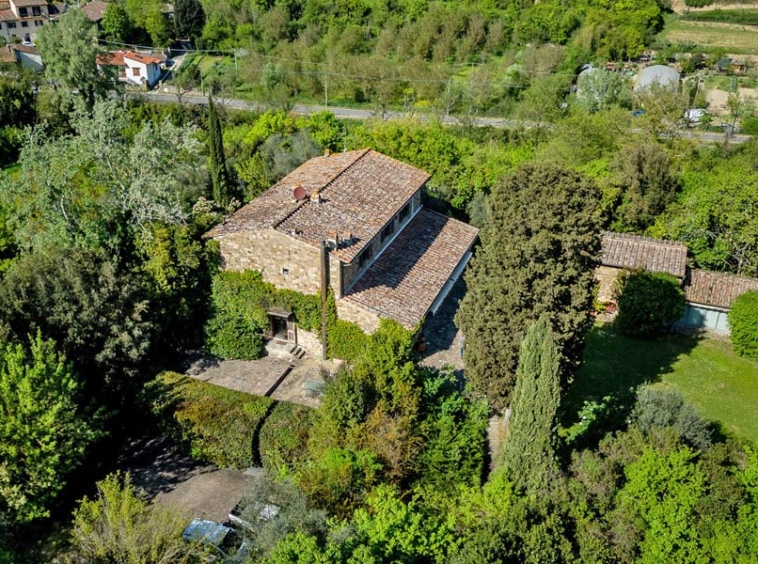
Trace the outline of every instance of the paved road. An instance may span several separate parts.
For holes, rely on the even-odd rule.
[[[363,120],[381,116],[381,112],[369,110],[329,106],[296,104],[292,109],[295,114],[308,115],[327,110],[333,113],[337,118]],[[525,127],[530,128],[536,126],[533,123],[492,117],[474,117],[472,121],[475,126],[480,127],[508,128]],[[677,134],[684,138],[711,143],[723,143],[725,139],[724,133],[681,130]],[[218,98],[218,103],[224,107],[229,108],[243,110],[263,111],[269,108],[264,104],[231,98]],[[178,98],[174,93],[155,91],[129,95],[142,97],[151,101],[164,103],[177,102]],[[207,104],[207,97],[196,93],[187,93],[182,98],[183,103],[203,105]],[[382,118],[387,120],[408,118],[411,114],[400,112],[387,112]],[[740,144],[749,141],[753,136],[737,134],[730,137],[728,142]],[[444,125],[462,125],[463,121],[453,116],[444,116],[440,119]]]

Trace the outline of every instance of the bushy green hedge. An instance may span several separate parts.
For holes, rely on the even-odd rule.
[[[212,286],[212,314],[206,325],[206,346],[211,353],[222,358],[255,359],[260,357],[263,351],[262,333],[269,323],[266,310],[272,306],[280,307],[292,312],[300,327],[308,331],[316,332],[320,329],[321,317],[320,300],[318,296],[306,295],[290,290],[277,290],[272,284],[264,282],[260,273],[256,271],[233,272],[225,271],[217,274],[214,278]]]
[[[619,275],[617,286],[619,312],[616,321],[616,326],[621,333],[632,336],[645,336],[675,322],[683,315],[685,304],[684,294],[677,279],[669,274],[661,273],[654,273],[642,270],[624,271]]]
[[[741,295],[736,299],[729,312],[728,317],[731,333],[731,340],[735,351],[738,355],[758,361],[758,291],[750,291]]]
[[[308,407],[287,402],[279,402],[262,425],[259,436],[259,449],[262,466],[267,469],[270,475],[280,475],[292,473],[306,457],[308,452],[307,443],[314,416],[314,411]]]
[[[264,419],[271,409],[274,402],[269,398],[255,396],[227,389],[171,372],[164,372],[150,386],[153,390],[152,396],[160,399],[152,405],[153,412],[167,423],[167,430],[173,431],[174,437],[189,447],[192,457],[213,463],[221,467],[248,468],[256,462],[253,450],[253,441]]]

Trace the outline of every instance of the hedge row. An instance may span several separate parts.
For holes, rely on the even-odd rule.
[[[193,458],[213,463],[221,467],[248,468],[256,463],[253,447],[253,441],[267,415],[273,407],[274,401],[269,398],[255,396],[227,389],[171,372],[167,372],[160,375],[152,385],[160,387],[162,392],[154,395],[162,399],[160,403],[153,403],[153,412],[164,420],[174,437],[187,446]]]
[[[735,352],[739,355],[749,359],[758,360],[758,291],[749,291],[737,297],[730,310],[728,316],[732,342]]]
[[[285,475],[293,472],[298,464],[307,457],[307,444],[315,413],[311,408],[287,402],[279,402],[262,425],[259,436],[259,449],[262,466],[267,469],[270,475]]]
[[[728,10],[716,9],[712,10],[699,12],[690,12],[684,16],[684,19],[690,21],[726,23],[748,25],[758,25],[758,10],[753,9],[743,10]]]

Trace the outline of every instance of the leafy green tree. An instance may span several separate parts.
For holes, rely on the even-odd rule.
[[[150,505],[138,496],[128,474],[124,475],[111,474],[97,484],[97,497],[93,499],[83,498],[74,512],[74,520],[71,535],[71,542],[74,550],[70,560],[71,564],[86,564],[112,562],[128,564],[180,564],[190,561],[193,552],[200,552],[180,537],[187,521],[184,516],[157,504]]]
[[[111,405],[123,405],[134,391],[141,377],[141,370],[150,350],[155,327],[148,313],[149,302],[135,277],[120,271],[115,262],[99,253],[59,249],[29,254],[17,261],[0,283],[0,318],[6,322],[18,337],[39,330],[44,336],[55,340],[83,377],[87,394]]]
[[[205,23],[205,13],[199,0],[177,0],[174,5],[174,25],[177,38],[189,38],[194,40],[202,34],[203,27]]]
[[[40,127],[31,132],[20,158],[21,170],[17,175],[0,180],[6,184],[0,195],[11,211],[9,222],[14,229],[18,245],[23,251],[46,246],[70,246],[96,249],[104,247],[117,256],[123,256],[126,241],[156,220],[175,225],[186,220],[186,202],[196,199],[204,188],[205,179],[195,175],[203,169],[199,142],[192,127],[177,127],[167,121],[159,127],[147,122],[130,138],[126,137],[126,111],[116,101],[96,103],[91,115],[81,112],[73,114],[77,134],[57,137]]]
[[[503,464],[516,488],[535,492],[545,491],[549,482],[557,473],[557,466],[555,449],[557,422],[556,418],[560,402],[560,358],[558,346],[550,328],[549,315],[543,314],[529,329],[521,344],[515,387],[511,403],[511,417],[508,424],[508,435],[503,444]]]
[[[656,142],[652,141],[644,143],[637,139],[634,144],[621,150],[614,167],[617,171],[617,181],[622,186],[621,201],[616,211],[616,227],[621,230],[643,230],[652,224],[659,215],[675,200],[679,184],[672,161],[667,151]]]
[[[758,291],[748,291],[738,297],[733,304],[729,312],[728,317],[731,333],[731,340],[735,351],[738,355],[758,361]]]
[[[466,337],[465,357],[467,378],[476,392],[486,397],[495,408],[506,406],[514,385],[519,345],[528,327],[543,313],[550,313],[553,331],[557,338],[565,379],[567,369],[579,361],[585,333],[592,321],[586,313],[592,309],[593,272],[600,246],[599,192],[595,186],[576,173],[545,164],[525,165],[496,185],[490,197],[488,222],[481,233],[482,244],[467,273],[468,292],[462,301],[455,321]]]
[[[621,105],[629,102],[629,87],[619,73],[611,72],[601,68],[593,68],[579,74],[577,81],[576,100],[588,113],[595,113],[606,110],[614,105]]]
[[[618,302],[618,313],[615,323],[621,333],[632,336],[646,336],[678,320],[684,314],[685,302],[684,293],[680,287],[680,281],[670,274],[653,272],[643,270],[623,271],[619,276],[617,284]]]
[[[22,523],[49,516],[54,501],[63,488],[70,473],[80,466],[89,446],[99,435],[96,421],[78,407],[80,387],[77,377],[63,355],[57,352],[53,342],[43,340],[38,331],[36,337],[30,337],[28,347],[0,342],[0,462],[0,515],[5,522]]]
[[[167,15],[164,11],[163,5],[158,4],[150,6],[147,12],[144,26],[150,37],[153,45],[157,47],[164,47],[168,45],[170,39],[171,29]]]
[[[132,32],[131,22],[125,9],[121,3],[117,2],[112,2],[107,4],[101,23],[102,31],[109,40],[117,42],[123,42],[127,40]]]
[[[97,32],[94,25],[81,10],[70,10],[61,16],[57,24],[42,27],[38,33],[37,42],[40,54],[45,62],[45,77],[54,84],[59,97],[62,101],[69,101],[73,91],[78,92],[86,107],[91,110],[97,100],[104,98],[112,85],[111,79],[97,69],[96,58],[102,51],[96,43]]]
[[[209,167],[213,190],[213,200],[224,206],[229,204],[233,196],[231,182],[228,172],[224,150],[222,130],[219,116],[214,103],[212,95],[208,96],[208,132],[209,154]]]

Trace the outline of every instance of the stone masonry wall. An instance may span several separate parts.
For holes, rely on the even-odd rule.
[[[309,294],[319,294],[321,285],[320,280],[320,258],[318,249],[272,229],[235,233],[218,238],[222,260],[222,268],[235,271],[250,270],[257,270],[261,272],[265,281],[273,283],[277,288],[286,288]]]
[[[356,324],[366,333],[372,334],[379,328],[379,317],[376,315],[343,300],[337,300],[337,312],[339,318]]]
[[[597,298],[597,302],[604,303],[615,302],[614,291],[615,284],[621,269],[605,266],[598,266],[595,271],[595,278],[599,283],[599,288]]]

